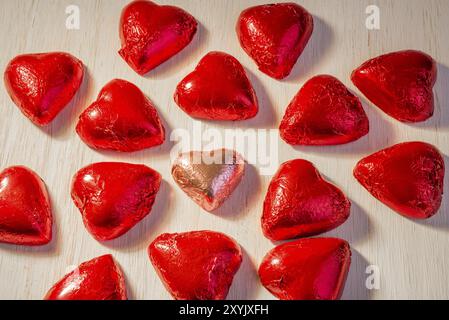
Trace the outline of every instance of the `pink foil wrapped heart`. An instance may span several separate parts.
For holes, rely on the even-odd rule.
[[[244,174],[245,163],[242,157],[236,152],[232,150],[220,149],[206,152],[193,151],[186,153],[180,154],[174,162],[172,169],[172,175],[175,181],[181,189],[199,205],[205,210],[210,212],[221,206],[239,184]]]

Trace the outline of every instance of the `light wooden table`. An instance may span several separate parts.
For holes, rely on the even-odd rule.
[[[269,299],[273,297],[259,284],[256,272],[258,264],[273,244],[262,236],[260,225],[261,207],[270,176],[259,176],[254,168],[250,170],[234,196],[215,215],[204,212],[177,187],[170,176],[169,153],[173,143],[168,140],[162,147],[131,154],[93,151],[80,141],[74,130],[78,115],[96,96],[100,88],[112,78],[124,78],[138,85],[154,102],[165,122],[168,132],[176,128],[192,129],[193,121],[176,106],[172,97],[177,82],[190,72],[202,56],[212,50],[223,50],[237,57],[248,70],[260,101],[260,114],[254,119],[242,124],[204,123],[202,128],[276,128],[288,103],[304,82],[313,75],[325,73],[335,75],[356,92],[349,79],[350,72],[366,59],[391,51],[410,48],[428,51],[439,63],[439,78],[435,88],[436,98],[436,112],[432,119],[422,124],[410,125],[400,123],[386,116],[371,104],[363,100],[371,125],[370,134],[355,143],[334,147],[292,148],[279,140],[279,161],[301,158],[313,161],[320,171],[347,193],[353,204],[351,216],[344,225],[328,234],[349,240],[353,249],[353,260],[343,299],[370,299],[449,298],[449,198],[447,194],[439,214],[425,222],[411,221],[396,214],[371,196],[352,178],[352,168],[360,158],[381,148],[406,140],[422,140],[436,145],[447,156],[449,152],[449,18],[449,2],[445,0],[426,1],[422,0],[310,0],[298,1],[314,15],[316,27],[312,38],[290,77],[283,81],[276,81],[259,72],[255,65],[239,46],[234,29],[237,17],[244,8],[265,1],[209,0],[164,0],[159,2],[182,6],[200,21],[199,31],[190,47],[145,77],[141,77],[132,71],[119,56],[118,23],[121,9],[128,1],[108,0],[0,0],[0,41],[1,45],[0,66],[3,71],[10,58],[22,53],[65,50],[82,59],[88,69],[88,76],[76,98],[49,128],[43,129],[33,126],[11,102],[3,86],[0,90],[0,167],[23,164],[37,171],[45,181],[51,195],[55,221],[55,240],[47,247],[35,248],[0,245],[0,299],[41,299],[48,289],[74,265],[104,253],[113,253],[126,274],[130,299],[165,299],[170,298],[148,260],[146,249],[153,238],[164,232],[210,229],[225,232],[239,241],[245,252],[244,262],[234,281],[228,297],[234,299]],[[164,182],[151,215],[125,236],[109,243],[99,243],[88,234],[82,223],[80,214],[70,199],[70,179],[78,169],[93,162],[106,160],[143,163],[156,169],[164,176]],[[365,27],[366,7],[373,3],[379,5],[381,16],[381,30],[370,31]],[[81,22],[80,30],[67,30],[65,8],[70,4],[79,5]],[[365,286],[367,265],[377,265],[380,271],[380,289],[368,291]]]

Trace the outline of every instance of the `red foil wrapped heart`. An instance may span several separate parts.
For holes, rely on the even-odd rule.
[[[321,75],[312,78],[304,85],[289,105],[280,126],[280,134],[283,140],[292,145],[335,145],[342,144],[354,141],[366,135],[369,131],[369,122],[359,99],[355,96],[337,79],[328,75]]]
[[[209,231],[196,231],[184,233],[163,234],[158,237],[150,244],[148,251],[151,262],[168,291],[176,300],[224,300],[227,295],[235,274],[238,270],[242,261],[242,254],[240,246],[231,238],[221,233]]]
[[[417,122],[424,121],[432,116],[434,111],[434,102],[433,87],[437,78],[437,68],[436,63],[433,58],[426,54],[418,51],[409,50],[386,54],[367,61],[363,64],[352,73],[352,81],[367,98],[387,114],[400,121],[405,122]]]
[[[41,126],[49,124],[72,99],[78,90],[83,80],[84,68],[82,62],[68,53],[58,52],[51,53],[27,54],[18,56],[9,62],[4,74],[5,85],[8,93],[13,101],[19,108],[25,116],[29,118],[34,124]]]
[[[50,242],[52,238],[52,215],[49,197],[43,181],[34,171],[22,166],[15,166],[8,168],[1,172],[0,177],[0,242],[19,245],[26,245],[33,246],[44,245]]]
[[[405,142],[388,148],[375,153],[359,161],[354,170],[354,176],[373,196],[397,212],[407,217],[417,219],[426,219],[431,217],[439,210],[442,200],[445,169],[444,159],[438,150],[432,145],[421,142]]]
[[[236,152],[232,150],[220,149],[219,150],[207,151],[203,152],[195,151],[180,154],[173,164],[171,171],[173,178],[180,188],[200,206],[205,210],[210,212],[220,207],[236,188],[244,175],[245,165],[244,159]]]
[[[273,178],[269,186],[264,203],[261,222],[264,235],[268,238],[276,241],[315,235],[334,229],[346,221],[349,216],[351,203],[340,189],[323,179],[313,164],[305,160],[298,159],[284,163]]]
[[[80,115],[76,130],[78,134],[85,143],[92,148],[96,149],[111,150],[123,152],[132,152],[160,145],[164,142],[165,136],[165,130],[155,108],[149,99],[133,84],[124,80],[116,79],[111,81],[101,90],[97,99]]]
[[[302,7],[294,3],[279,3],[277,4],[271,4],[255,6],[244,10],[239,16],[236,28],[237,33],[241,46],[250,57],[255,61],[259,68],[259,70],[276,79],[282,79],[288,76],[308,42],[313,32],[313,16]]]
[[[262,283],[273,295],[282,300],[335,300],[340,298],[344,289],[345,284],[351,261],[351,252],[349,244],[345,240],[334,238],[312,238],[308,239],[303,239],[283,244],[276,247],[267,254],[263,260],[259,268],[259,276]]]
[[[151,1],[141,0],[132,2],[123,9],[120,22],[120,30],[121,48],[119,53],[126,62],[138,73],[143,75],[155,68],[185,48],[191,41],[197,30],[197,22],[192,16],[180,8],[173,6],[163,5],[158,5]]]
[[[82,214],[84,224],[93,237],[100,241],[111,240],[124,234],[150,213],[161,183],[161,175],[147,166],[115,162],[102,162],[92,164],[78,171],[73,178],[72,183],[71,195],[74,202]]]
[[[126,287],[124,277],[120,268],[115,262],[112,255],[104,255],[83,263],[74,270],[66,275],[49,290],[44,299],[47,300],[127,300]]]
[[[222,52],[211,52],[202,58],[195,70],[184,78],[178,85],[174,97],[175,101],[186,113],[195,118],[211,120],[244,120],[254,117],[258,111],[258,104],[256,95],[244,69],[237,59],[230,55]]]

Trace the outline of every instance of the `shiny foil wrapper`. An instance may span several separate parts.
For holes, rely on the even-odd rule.
[[[221,206],[239,184],[244,174],[245,162],[241,155],[233,150],[221,149],[201,152],[195,151],[180,154],[173,164],[172,171],[172,175],[175,181],[183,191],[205,210],[210,212]]]

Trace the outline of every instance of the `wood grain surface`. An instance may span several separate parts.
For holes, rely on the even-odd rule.
[[[325,235],[338,236],[349,241],[353,249],[353,260],[343,299],[449,299],[449,196],[447,191],[440,212],[429,221],[417,222],[400,216],[375,199],[355,181],[352,175],[353,166],[363,156],[396,143],[418,139],[436,145],[447,158],[449,154],[449,0],[312,0],[296,1],[314,14],[316,31],[289,78],[278,82],[261,73],[239,45],[234,28],[239,13],[248,6],[265,3],[264,1],[232,0],[161,0],[157,2],[177,5],[189,11],[200,23],[199,31],[189,47],[145,77],[138,76],[117,54],[119,48],[118,25],[121,10],[128,0],[0,0],[0,65],[3,70],[10,59],[19,54],[62,50],[72,53],[85,63],[87,76],[76,98],[49,127],[42,129],[33,125],[10,100],[3,85],[0,89],[0,168],[21,164],[32,168],[44,179],[51,195],[55,224],[53,242],[45,247],[31,248],[0,244],[0,299],[41,299],[49,288],[75,265],[102,254],[111,252],[125,271],[130,299],[170,299],[169,295],[161,283],[149,261],[146,251],[148,245],[159,233],[208,229],[221,231],[235,238],[245,250],[244,261],[229,293],[228,299],[269,299],[273,298],[259,283],[256,271],[261,259],[275,245],[262,236],[260,225],[261,208],[270,176],[261,176],[252,165],[236,193],[214,214],[204,212],[177,187],[171,177],[169,155],[173,143],[168,140],[161,147],[130,154],[94,151],[81,142],[74,130],[78,116],[95,98],[101,87],[112,78],[123,78],[136,84],[156,105],[169,133],[176,128],[192,129],[194,121],[177,107],[173,100],[174,87],[196,64],[203,55],[212,50],[226,51],[240,60],[247,70],[260,100],[260,112],[256,118],[242,123],[203,123],[203,129],[250,128],[276,129],[288,103],[306,80],[317,74],[332,74],[340,79],[361,97],[370,120],[370,134],[355,143],[332,147],[292,148],[279,140],[279,162],[300,157],[312,161],[323,174],[346,192],[353,204],[350,218],[344,225]],[[79,168],[96,161],[123,161],[146,164],[162,174],[164,181],[152,213],[130,232],[117,240],[105,243],[96,242],[84,228],[80,215],[70,198],[70,180]],[[350,72],[365,60],[383,53],[408,48],[422,50],[432,55],[439,63],[439,76],[435,89],[436,113],[430,120],[421,124],[403,124],[387,116],[361,96],[349,80]],[[381,20],[380,30],[367,31],[365,8],[373,3],[380,8]],[[67,30],[65,8],[71,4],[80,6],[80,30]],[[365,285],[367,265],[377,265],[380,271],[380,289],[368,290]]]

